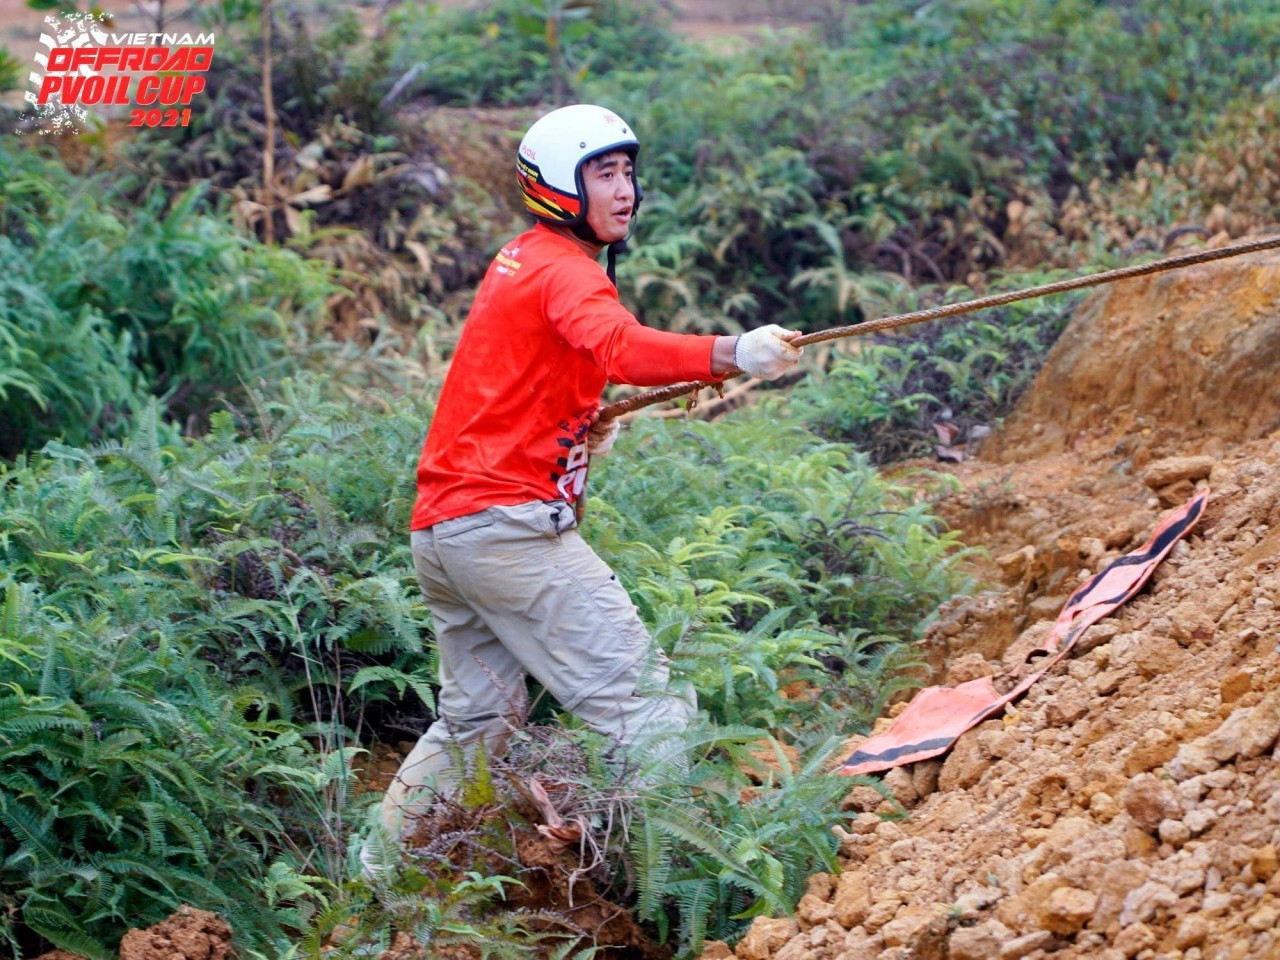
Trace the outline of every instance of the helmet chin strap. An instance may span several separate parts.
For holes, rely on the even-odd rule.
[[[611,283],[617,288],[616,269],[616,258],[627,250],[627,241],[625,238],[608,245],[607,249],[606,272]]]
[[[599,237],[591,226],[583,220],[569,226],[571,230],[576,236],[589,243],[603,246],[607,249],[606,272],[610,282],[617,286],[616,273],[616,263],[618,256],[626,252],[628,242],[624,239],[610,243],[606,243]]]

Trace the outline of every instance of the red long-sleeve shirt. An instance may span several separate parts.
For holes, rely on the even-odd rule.
[[[682,380],[711,378],[711,354],[715,336],[681,335],[644,327],[621,303],[603,268],[570,239],[539,224],[504,247],[490,265],[465,324],[420,458],[411,528],[416,530],[493,506],[552,499],[576,500],[585,482],[587,465],[586,432],[606,381],[652,387]]]

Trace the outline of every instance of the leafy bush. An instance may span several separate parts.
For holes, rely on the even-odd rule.
[[[794,298],[789,278],[824,269],[831,280],[889,271],[912,283],[966,283],[994,268],[1079,262],[1068,244],[1079,236],[1061,227],[1061,203],[1096,179],[1124,175],[1145,158],[1168,159],[1213,126],[1223,107],[1277,75],[1280,40],[1270,26],[1280,12],[1278,3],[1138,0],[1122,6],[1085,2],[970,0],[953,4],[870,3],[847,6],[843,24],[821,43],[792,32],[766,39],[743,56],[689,48],[654,70],[610,74],[587,81],[583,96],[615,107],[635,125],[643,145],[640,172],[650,195],[640,220],[638,253],[624,269],[624,286],[650,322],[678,329],[733,329],[774,321],[810,329],[831,321],[831,299]],[[855,287],[834,298],[840,312],[856,316],[877,313],[877,291]]]
[[[391,60],[397,78],[413,70],[409,91],[424,94],[443,104],[528,104],[557,99],[556,90],[563,84],[578,85],[588,77],[634,66],[654,66],[662,61],[675,44],[656,3],[606,0],[589,5],[571,0],[499,0],[470,10],[442,11],[434,5],[401,8],[392,19],[391,32],[401,38]]]
[[[126,213],[114,206],[102,180],[76,180],[60,165],[29,150],[0,149],[0,360],[0,455],[9,456],[59,436],[74,444],[112,435],[130,412],[143,408],[149,396],[161,397],[171,418],[198,427],[221,395],[237,395],[245,383],[275,379],[293,365],[289,341],[307,338],[307,328],[318,320],[333,289],[323,268],[284,251],[254,244],[216,216],[196,212],[200,191],[189,191],[169,206],[157,190],[142,209]]]
[[[745,724],[795,739],[835,719],[845,731],[870,724],[895,688],[889,677],[910,661],[910,642],[919,636],[928,613],[963,584],[958,571],[959,545],[908,492],[885,481],[848,445],[825,443],[800,426],[777,420],[773,409],[713,424],[636,422],[624,437],[621,457],[605,460],[594,470],[590,539],[623,580],[656,638],[672,656],[675,670],[692,681],[712,719],[720,724]],[[826,693],[811,699],[788,697],[782,689],[795,680]]]
[[[430,702],[431,659],[422,655],[422,610],[400,529],[407,521],[408,433],[386,417],[340,415],[318,394],[286,392],[292,417],[263,404],[256,439],[238,440],[229,413],[218,414],[208,441],[183,441],[152,407],[142,413],[127,440],[84,451],[56,444],[0,473],[0,512],[7,518],[0,542],[0,591],[7,597],[0,660],[0,723],[11,746],[0,782],[0,814],[14,833],[3,849],[6,937],[22,943],[33,933],[87,957],[100,957],[128,925],[159,919],[184,901],[228,916],[241,942],[275,952],[323,893],[314,879],[291,876],[302,869],[336,880],[345,875],[344,817],[350,815],[347,765],[360,733],[364,706],[413,687]]]
[[[0,92],[17,88],[21,74],[21,63],[4,47],[0,47]]]
[[[0,726],[6,747],[0,790],[3,910],[0,932],[16,950],[30,948],[32,934],[92,960],[115,955],[105,947],[131,926],[157,922],[182,903],[196,903],[229,917],[244,942],[283,942],[284,928],[303,921],[306,903],[287,900],[268,907],[266,881],[301,865],[282,845],[290,810],[317,810],[326,775],[274,689],[223,673],[203,658],[197,637],[204,592],[196,572],[210,560],[186,543],[179,502],[140,468],[172,466],[173,447],[160,449],[154,411],[126,455],[92,457],[64,447],[0,473],[0,504],[7,523],[0,550],[3,616],[0,620]]]
[[[1008,415],[1039,369],[1046,354],[1064,328],[1079,295],[1020,302],[973,315],[904,328],[898,333],[841,342],[827,371],[816,370],[790,393],[791,414],[823,437],[853,444],[878,465],[927,454],[970,441],[978,441]],[[1052,276],[1019,274],[1007,277],[1001,287],[1015,288],[1052,282]]]

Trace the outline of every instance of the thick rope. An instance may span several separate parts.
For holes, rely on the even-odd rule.
[[[906,325],[970,313],[990,307],[1099,285],[1280,247],[1279,235],[1210,250],[1201,251],[1071,279],[860,323],[803,335],[792,342],[797,346],[873,333]],[[716,380],[679,383],[641,393],[605,407],[600,414],[600,419],[608,420],[638,409],[693,393],[702,388],[721,386]]]

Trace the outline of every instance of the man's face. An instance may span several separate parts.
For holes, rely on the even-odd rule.
[[[617,151],[588,160],[582,172],[588,206],[586,221],[600,239],[607,244],[625,239],[629,231],[635,196],[632,174],[633,164],[627,152]]]

